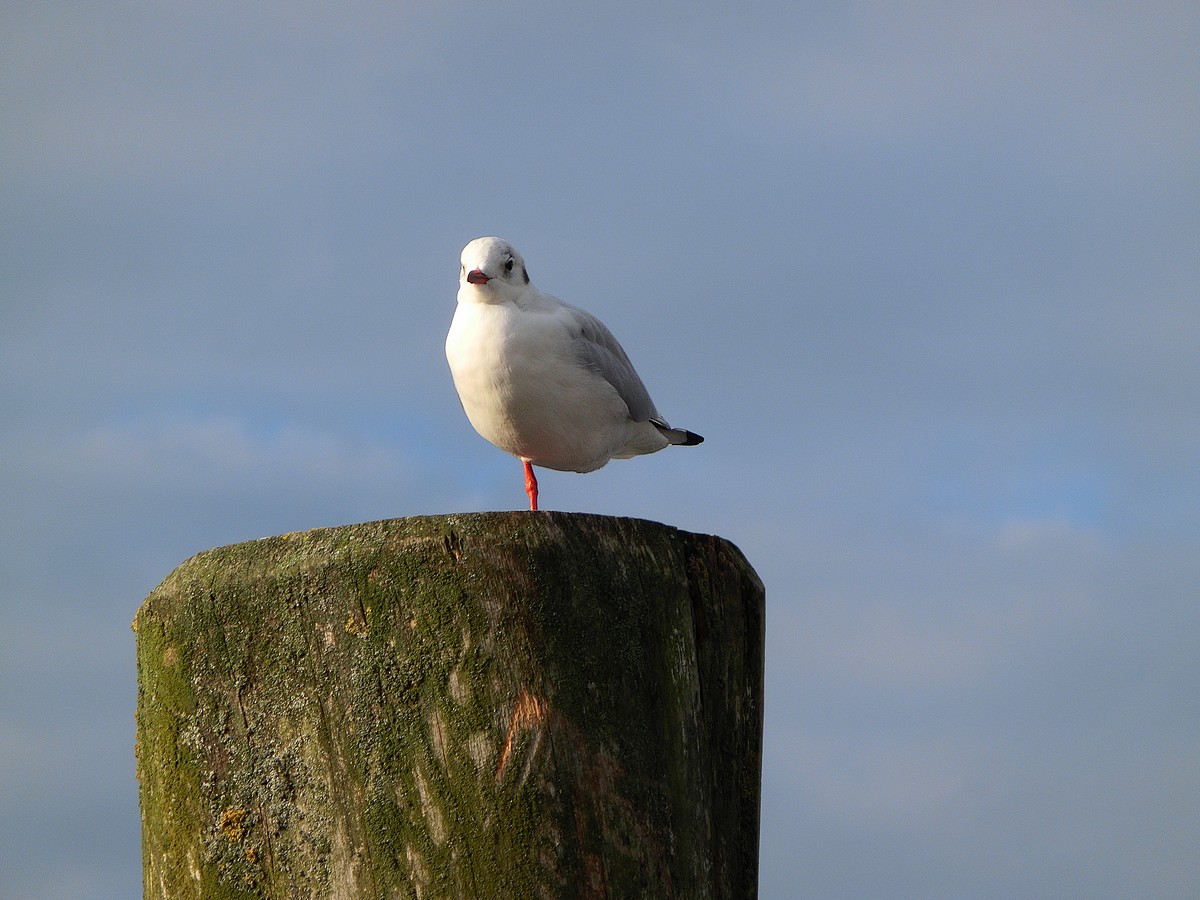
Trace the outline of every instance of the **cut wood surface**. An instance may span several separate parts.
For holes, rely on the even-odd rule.
[[[763,696],[764,592],[752,568],[732,543],[647,521],[551,512],[513,512],[409,518],[290,534],[207,551],[185,562],[150,594],[136,616],[138,683],[137,731],[145,898],[740,898],[756,897]]]

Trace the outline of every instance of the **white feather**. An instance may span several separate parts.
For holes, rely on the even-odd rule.
[[[471,424],[483,437],[501,449],[536,465],[564,471],[590,472],[612,460],[655,452],[673,443],[697,443],[702,439],[688,431],[670,428],[660,416],[623,349],[603,323],[590,314],[540,291],[530,283],[523,258],[505,240],[486,236],[470,242],[462,252],[458,304],[446,342],[446,354],[460,400]]]

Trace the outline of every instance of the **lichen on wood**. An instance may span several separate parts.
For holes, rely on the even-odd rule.
[[[204,552],[185,562],[151,593],[135,617],[138,660],[138,770],[142,804],[144,884],[146,898],[756,897],[762,714],[763,588],[747,561],[728,541],[639,520],[572,514],[519,512],[411,518],[291,534]]]

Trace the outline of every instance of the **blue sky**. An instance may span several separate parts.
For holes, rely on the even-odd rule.
[[[140,890],[131,616],[151,588],[194,551],[265,535],[380,518],[523,506],[520,466],[473,434],[457,403],[441,347],[453,312],[460,247],[482,233],[512,240],[541,288],[599,314],[621,339],[666,417],[707,437],[702,447],[613,464],[588,476],[548,472],[541,478],[544,507],[650,518],[735,541],[768,585],[767,706],[761,880],[763,897],[1182,896],[1200,891],[1200,665],[1200,469],[1200,23],[1191,4],[761,4],[341,3],[70,4],[14,1],[0,11],[0,540],[0,807],[0,896],[126,898]]]

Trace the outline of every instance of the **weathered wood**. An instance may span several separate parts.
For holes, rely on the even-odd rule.
[[[292,534],[204,552],[184,563],[150,594],[135,618],[138,670],[138,753],[146,898],[553,898],[558,897],[745,898],[756,897],[762,715],[764,600],[762,583],[732,543],[645,521],[573,514],[518,512],[412,518]]]

